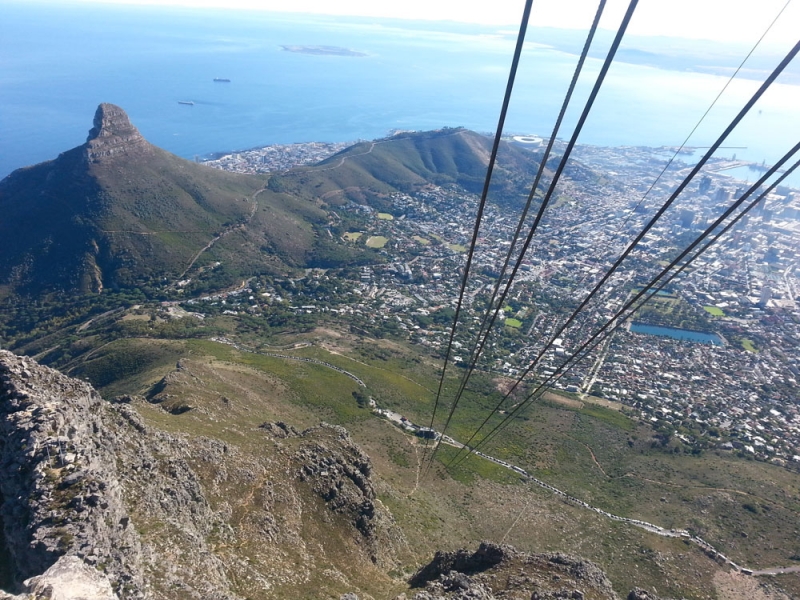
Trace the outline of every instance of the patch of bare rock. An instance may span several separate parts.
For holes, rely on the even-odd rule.
[[[604,572],[591,562],[561,553],[528,554],[518,551],[511,546],[484,542],[474,551],[437,552],[432,561],[417,571],[409,581],[414,592],[398,596],[393,600],[619,600]],[[627,600],[663,600],[655,595],[637,588],[628,593]],[[352,593],[341,596],[339,600],[358,600],[358,595]]]
[[[0,598],[67,600],[158,599],[238,600],[247,597],[285,597],[279,590],[300,588],[323,568],[342,582],[361,569],[387,570],[396,564],[393,550],[404,543],[399,529],[375,495],[370,460],[340,427],[324,425],[300,432],[285,424],[271,424],[252,432],[267,442],[263,455],[250,455],[217,439],[168,433],[147,425],[135,408],[144,398],[128,397],[106,402],[87,383],[71,379],[30,359],[0,350],[0,588]],[[325,551],[314,535],[336,540],[339,554]]]

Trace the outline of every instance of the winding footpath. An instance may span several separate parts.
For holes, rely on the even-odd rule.
[[[382,141],[375,141],[371,142],[370,148],[365,152],[363,152],[356,154],[347,155],[340,158],[338,164],[332,166],[320,168],[315,168],[313,172],[320,172],[332,170],[341,167],[345,162],[348,159],[366,155],[371,154],[376,144],[385,143],[392,140],[386,140]]]
[[[614,521],[631,525],[663,537],[684,539],[698,546],[707,556],[719,563],[727,565],[736,571],[747,575],[760,576],[769,576],[788,573],[800,572],[800,566],[778,567],[756,570],[741,566],[720,552],[708,542],[684,529],[668,529],[643,520],[619,516],[589,504],[535,477],[522,468],[474,449],[471,453],[513,471],[525,479],[551,492],[570,504],[589,510]],[[332,369],[354,380],[362,387],[367,386],[359,377],[333,364],[312,358],[293,356],[279,353],[261,352],[241,345],[226,338],[217,337],[210,340],[228,345],[240,351],[271,357],[306,362]],[[457,448],[465,448],[464,444],[447,435],[441,435],[441,442]],[[417,429],[421,427],[407,420],[400,425]],[[373,411],[381,414],[388,412],[376,407]],[[603,471],[590,448],[595,464]],[[419,485],[418,478],[411,495],[416,491]]]
[[[251,222],[257,211],[258,205],[257,196],[267,189],[266,185],[249,196],[252,203],[251,211],[244,223],[232,225],[227,228],[218,235],[213,237],[208,243],[196,253],[182,273],[178,277],[176,282],[182,280],[201,255],[212,247],[217,242],[231,232],[238,229],[244,229]]]
[[[225,344],[234,348],[240,351],[263,356],[310,363],[322,366],[336,371],[354,380],[360,386],[366,388],[365,382],[352,373],[330,363],[316,359],[269,352],[262,352],[249,348],[223,337],[212,337],[209,341]]]

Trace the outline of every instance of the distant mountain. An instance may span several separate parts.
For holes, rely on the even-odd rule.
[[[86,143],[62,154],[54,160],[17,170],[0,183],[0,297],[11,292],[34,294],[58,290],[83,293],[122,288],[158,286],[180,279],[192,266],[222,263],[229,283],[235,278],[260,273],[275,273],[308,266],[328,267],[374,260],[372,250],[347,246],[326,231],[331,218],[329,207],[350,202],[385,204],[388,192],[409,191],[431,184],[457,184],[477,194],[482,188],[491,149],[490,138],[461,128],[418,133],[404,133],[373,142],[359,143],[313,167],[299,168],[279,176],[261,177],[228,173],[182,159],[147,143],[121,108],[110,104],[99,105]],[[489,199],[504,202],[522,202],[537,164],[532,153],[503,143]]]
[[[246,222],[251,212],[254,194],[266,184],[262,179],[225,173],[178,158],[146,142],[121,108],[110,104],[99,105],[87,143],[66,152],[54,160],[16,171],[0,182],[0,281],[18,290],[56,289],[98,291],[106,287],[127,286],[179,274],[190,262],[193,256],[218,233],[231,224]]]
[[[424,132],[405,132],[380,140],[359,143],[343,151],[312,168],[296,169],[281,179],[282,183],[295,194],[303,195],[313,190],[315,195],[326,194],[328,198],[344,198],[363,202],[365,190],[389,192],[398,190],[407,192],[429,184],[443,185],[456,184],[473,193],[481,193],[492,148],[492,138],[461,128],[445,128],[440,130]],[[525,199],[538,164],[531,152],[502,142],[490,190],[490,201],[517,204]]]

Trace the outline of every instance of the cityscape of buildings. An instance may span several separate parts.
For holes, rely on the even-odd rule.
[[[551,385],[567,393],[596,395],[625,405],[631,414],[650,424],[667,439],[679,439],[688,452],[714,447],[788,466],[800,464],[800,412],[797,405],[798,347],[800,343],[800,316],[795,301],[799,285],[800,193],[780,187],[657,296]],[[750,186],[725,172],[746,168],[734,158],[712,158],[698,179],[690,185],[564,332],[557,331],[692,167],[681,154],[647,193],[675,149],[630,147],[610,148],[579,146],[574,157],[584,168],[574,169],[569,179],[562,179],[508,293],[476,369],[516,378],[541,354],[529,377],[539,382],[559,373],[559,367],[636,292]],[[399,336],[444,356],[474,223],[477,198],[456,187],[429,186],[410,194],[394,193],[381,210],[353,202],[331,210],[328,234],[341,236],[344,243],[365,245],[375,249],[375,262],[333,272],[315,269],[296,279],[257,278],[235,293],[190,301],[192,311],[221,311],[266,316],[281,310],[311,318],[346,318],[353,328],[372,334]],[[522,205],[511,200],[490,198],[481,226],[451,359],[462,366],[468,365],[475,337],[510,246]],[[346,145],[295,144],[224,156],[210,164],[239,172],[272,172],[320,161]],[[631,322],[659,327],[661,335],[635,333],[628,328]],[[752,164],[752,180],[764,171]],[[683,334],[713,342],[678,339]]]

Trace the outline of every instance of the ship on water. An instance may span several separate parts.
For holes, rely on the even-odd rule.
[[[185,105],[193,106],[195,103],[192,101],[178,101],[178,104]]]
[[[230,79],[226,78],[214,78],[213,81],[216,82],[230,83],[231,81]]]

